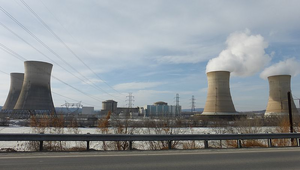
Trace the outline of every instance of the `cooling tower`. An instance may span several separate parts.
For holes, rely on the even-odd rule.
[[[21,92],[18,100],[14,108],[15,112],[22,112],[27,111],[36,113],[55,112],[51,93],[50,82],[51,72],[52,68],[52,64],[44,62],[34,61],[26,61],[24,62],[25,70],[25,75],[23,84]]]
[[[212,71],[214,72],[209,72],[207,73],[208,85],[208,91],[207,98],[204,110],[202,114],[203,115],[236,115],[237,113],[233,104],[230,92],[229,82],[230,76],[230,72],[226,71]]]
[[[24,78],[24,74],[22,73],[11,73],[10,76],[11,80],[10,85],[10,89],[5,103],[2,109],[4,111],[11,111],[13,110],[18,99],[21,91]]]
[[[265,116],[273,116],[288,115],[289,111],[288,104],[288,100],[287,93],[292,90],[291,89],[290,84],[291,80],[291,76],[289,75],[275,75],[277,76],[272,76],[268,77],[269,85],[269,98],[267,108],[265,114]],[[293,99],[291,100],[292,112],[293,114],[298,113]]]

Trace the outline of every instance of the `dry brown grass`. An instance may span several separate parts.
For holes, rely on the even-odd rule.
[[[225,143],[225,147],[230,148],[236,148],[237,146],[237,140],[226,140]]]
[[[268,147],[266,143],[264,141],[260,140],[242,140],[242,147],[250,148],[251,147]]]
[[[286,116],[285,118],[281,118],[283,119],[279,122],[279,125],[276,129],[276,133],[290,133],[290,123],[288,118]],[[285,146],[290,146],[292,145],[291,140],[292,139],[272,139],[272,145],[275,146],[280,146],[278,147]]]
[[[106,117],[102,119],[99,119],[98,122],[98,132],[102,134],[108,134],[109,132],[108,125],[109,127],[109,121],[111,116],[111,112],[109,111]],[[102,149],[104,150],[108,150],[108,142],[104,141],[102,143]]]
[[[184,141],[186,142],[182,142],[182,149],[200,149],[201,147],[200,142],[198,141]]]
[[[31,116],[30,121],[31,133],[40,134],[65,134],[64,130],[65,126],[64,121],[65,123],[64,118],[62,115],[58,117],[55,114],[47,115],[43,115]],[[44,141],[43,146],[43,150],[46,151],[73,151],[77,149],[77,152],[81,150],[86,149],[85,145],[81,142],[76,142],[75,145],[70,148],[68,147],[66,142],[62,141]],[[25,143],[24,147],[23,145],[21,146],[25,148],[25,150],[37,151],[40,149],[39,146],[40,143],[37,141],[32,141]],[[78,125],[76,120],[73,120],[67,129],[67,132],[73,134],[79,134],[80,130],[78,129]]]
[[[47,134],[45,133],[54,134],[63,134],[64,132],[64,119],[62,116],[58,117],[54,114],[49,115],[43,114],[45,115],[31,116],[30,120],[31,132],[31,133],[42,134]],[[44,141],[43,148],[46,151],[61,151],[65,149],[66,147],[66,142],[58,141]],[[39,149],[39,142],[35,141],[31,141],[25,144],[25,149],[28,150],[38,151]]]

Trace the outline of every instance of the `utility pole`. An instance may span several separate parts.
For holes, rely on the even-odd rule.
[[[293,133],[293,119],[292,114],[291,99],[291,92],[289,92],[287,93],[288,97],[288,104],[289,114],[290,128],[290,133]]]
[[[290,133],[294,133],[293,122],[292,112],[291,101],[292,100],[291,97],[291,92],[289,92],[291,91],[287,92],[288,100],[288,104],[289,114],[290,128]],[[293,146],[295,139],[294,138],[291,138],[291,143]]]
[[[191,101],[192,100],[191,112],[195,112],[195,99],[193,94]]]

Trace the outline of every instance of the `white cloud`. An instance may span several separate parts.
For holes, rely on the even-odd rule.
[[[93,78],[91,80],[90,78],[88,82],[87,80],[83,82],[81,83],[83,84],[91,84],[104,83],[105,81],[99,79]]]
[[[133,90],[146,89],[155,87],[159,86],[166,83],[161,82],[132,82],[130,83],[124,83],[118,84],[114,86],[114,89],[119,90]]]

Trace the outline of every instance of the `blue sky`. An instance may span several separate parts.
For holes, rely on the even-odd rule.
[[[250,1],[230,0],[226,1],[176,0],[153,0],[149,1],[131,0],[123,1],[111,0],[105,1],[89,0],[85,1],[69,0],[43,0],[39,1],[27,0],[20,1],[16,0],[12,1],[0,0],[0,22],[0,43],[11,50],[28,60],[35,60],[53,63],[52,75],[65,82],[63,83],[52,77],[51,82],[55,107],[64,104],[65,100],[69,102],[81,102],[86,106],[93,106],[97,109],[101,109],[101,101],[112,99],[117,101],[120,106],[126,106],[126,97],[130,91],[135,98],[134,106],[142,106],[159,101],[164,101],[170,104],[174,104],[176,94],[180,94],[180,105],[187,109],[191,107],[191,97],[195,96],[197,108],[204,108],[207,92],[206,66],[209,60],[216,57],[227,48],[226,40],[233,33],[249,30],[249,35],[260,35],[269,46],[263,51],[272,59],[255,73],[247,77],[231,76],[230,84],[233,101],[238,111],[261,110],[266,109],[269,88],[267,80],[260,78],[260,73],[266,68],[286,59],[294,57],[295,61],[299,61],[300,49],[300,9],[299,11],[300,1],[294,0]],[[10,81],[9,72],[24,72],[23,61],[5,52],[2,45],[0,51],[0,105],[4,105],[9,89]],[[295,97],[300,97],[300,76],[292,76],[292,92]],[[57,54],[56,56],[30,35],[7,15],[3,11],[12,16],[28,30]],[[64,44],[55,37],[36,17],[28,8],[28,7],[38,16]],[[90,81],[83,81],[73,76],[86,77]],[[93,88],[92,82],[98,88]],[[23,38],[27,43],[16,36]],[[12,34],[7,28],[16,34]],[[67,61],[68,65],[63,61]]]

